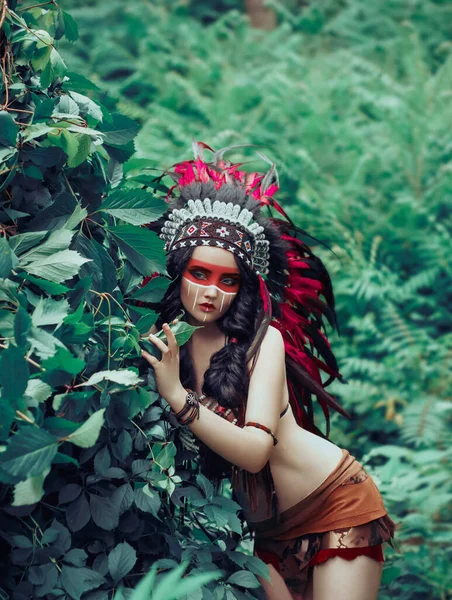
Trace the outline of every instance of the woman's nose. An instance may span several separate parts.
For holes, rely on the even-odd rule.
[[[211,285],[206,288],[205,295],[207,297],[213,299],[217,297],[218,291],[216,287],[217,286]]]

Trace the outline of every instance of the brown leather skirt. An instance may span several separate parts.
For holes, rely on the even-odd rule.
[[[395,525],[387,514],[380,494],[372,479],[357,460],[343,449],[341,460],[335,469],[321,485],[304,499],[275,518],[268,519],[251,525],[255,532],[255,553],[278,570],[285,580],[288,587],[292,592],[303,593],[307,582],[309,568],[333,556],[338,556],[350,560],[359,555],[365,555],[378,560],[384,560],[380,544],[391,540],[394,534]]]

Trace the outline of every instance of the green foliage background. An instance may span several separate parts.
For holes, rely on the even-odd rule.
[[[60,38],[56,47],[74,76],[52,88],[58,67],[40,79],[54,110],[62,93],[79,92],[93,98],[78,113],[98,136],[77,130],[57,136],[60,143],[50,143],[64,153],[41,181],[35,168],[44,166],[26,157],[14,175],[16,188],[27,192],[14,210],[22,211],[40,195],[32,216],[39,221],[30,229],[27,216],[6,215],[20,226],[5,235],[57,229],[58,251],[72,251],[103,266],[104,278],[86,262],[70,275],[72,292],[35,288],[36,282],[12,275],[4,286],[2,337],[13,340],[1,361],[3,390],[36,417],[36,403],[42,412],[40,426],[58,439],[104,408],[107,419],[82,464],[84,495],[109,497],[146,487],[153,502],[128,504],[127,520],[138,519],[155,537],[145,549],[127,529],[120,532],[91,523],[104,547],[95,555],[82,533],[72,531],[73,549],[90,553],[88,560],[47,551],[47,559],[28,569],[31,547],[54,548],[55,523],[41,501],[21,521],[7,542],[14,547],[17,572],[43,597],[48,574],[57,572],[54,585],[73,598],[72,568],[98,571],[104,578],[95,591],[83,593],[82,599],[110,598],[117,580],[127,588],[160,557],[164,569],[185,558],[192,572],[220,568],[222,579],[190,594],[191,599],[258,597],[251,571],[258,575],[262,566],[246,561],[247,546],[227,532],[246,538],[233,506],[219,496],[214,500],[206,482],[181,470],[162,432],[161,410],[152,386],[105,379],[98,382],[91,399],[69,414],[76,425],[48,420],[63,385],[78,385],[99,371],[125,369],[133,375],[140,329],[132,298],[149,263],[136,259],[136,227],[157,210],[151,183],[154,172],[190,155],[190,142],[193,137],[216,148],[239,143],[261,144],[278,165],[281,181],[279,198],[298,224],[331,247],[335,255],[314,241],[312,245],[325,261],[333,280],[342,335],[330,338],[348,385],[332,388],[352,415],[354,420],[334,419],[331,438],[363,461],[381,488],[388,511],[396,522],[399,553],[388,550],[380,599],[446,599],[452,595],[450,506],[452,498],[450,481],[451,361],[452,102],[451,5],[447,1],[368,0],[269,3],[278,14],[278,27],[269,33],[250,29],[241,2],[200,2],[111,0],[61,3],[79,25],[79,41],[70,17],[64,18],[67,39]],[[62,376],[57,351],[50,357],[59,376],[46,382],[50,389],[8,387],[7,370],[11,362],[40,349],[43,332],[58,339],[73,356],[89,365]],[[152,459],[152,476],[145,478],[123,448],[125,428],[142,460],[150,459],[136,426],[145,431]],[[75,475],[61,464],[53,465],[45,486],[47,504],[58,506],[55,496],[60,480],[69,485]],[[139,563],[118,580],[113,561],[122,552],[130,558],[137,547]],[[55,196],[55,180],[67,177],[82,207]],[[181,527],[174,499],[182,488],[192,500],[192,512]],[[108,293],[127,310],[125,316],[112,300],[107,315],[89,290]],[[36,129],[29,141],[46,148],[54,132]],[[51,30],[54,22],[45,7],[35,15],[40,29]],[[111,132],[115,119],[130,133],[118,140]],[[71,144],[72,136],[90,135],[97,145]],[[16,419],[12,432],[27,435],[30,424]],[[79,239],[90,239],[86,227],[93,228],[97,254]],[[60,451],[79,461],[78,453],[65,441]],[[89,331],[74,331],[77,309]],[[49,206],[66,208],[50,214],[47,220],[37,213]],[[10,270],[16,268],[13,253],[20,245],[10,239]],[[117,238],[114,227],[130,227],[128,238]],[[105,211],[88,224],[85,217],[97,212],[103,200]],[[120,482],[109,469],[122,469],[128,475]],[[114,356],[107,365],[106,347],[116,343]],[[34,56],[34,70],[47,64],[40,54]],[[92,288],[82,286],[88,274],[98,278]],[[5,151],[1,159],[13,164],[17,156]],[[118,405],[129,422],[115,420]],[[77,231],[67,248],[65,231]],[[48,114],[42,109],[40,119],[48,128]],[[50,237],[34,238],[35,244],[48,243]],[[22,274],[35,261],[24,260]],[[94,90],[80,75],[100,86]],[[59,183],[62,192],[69,190],[64,180]],[[32,315],[30,329],[23,313]],[[12,139],[2,145],[11,151]],[[154,241],[147,251],[157,252]],[[74,107],[62,105],[57,113]],[[40,379],[31,368],[33,382]]]

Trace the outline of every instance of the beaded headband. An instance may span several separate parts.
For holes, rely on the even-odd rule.
[[[216,201],[212,204],[210,198],[202,200],[189,200],[186,206],[181,209],[175,209],[169,214],[169,218],[161,229],[160,238],[165,241],[165,248],[168,253],[183,247],[208,246],[223,248],[237,255],[260,274],[268,274],[269,256],[269,241],[265,239],[264,228],[255,221],[252,212],[235,204]]]

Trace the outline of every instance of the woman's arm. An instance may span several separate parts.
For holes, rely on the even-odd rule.
[[[262,469],[268,461],[273,445],[273,438],[267,433],[254,427],[239,428],[200,404],[199,420],[196,420],[188,426],[196,436],[214,451],[230,462],[250,472],[256,473]],[[261,350],[250,381],[245,422],[254,421],[266,426],[276,434],[281,406],[281,395],[284,389],[285,379],[285,352],[281,332],[270,326],[261,346]],[[181,385],[165,396],[175,413],[179,412],[185,404],[186,391]],[[152,361],[144,354],[156,371],[157,380],[159,378],[158,360],[151,356]],[[167,329],[168,343],[168,355],[174,348],[175,341],[171,340],[171,334]],[[163,358],[160,365],[164,362]]]

